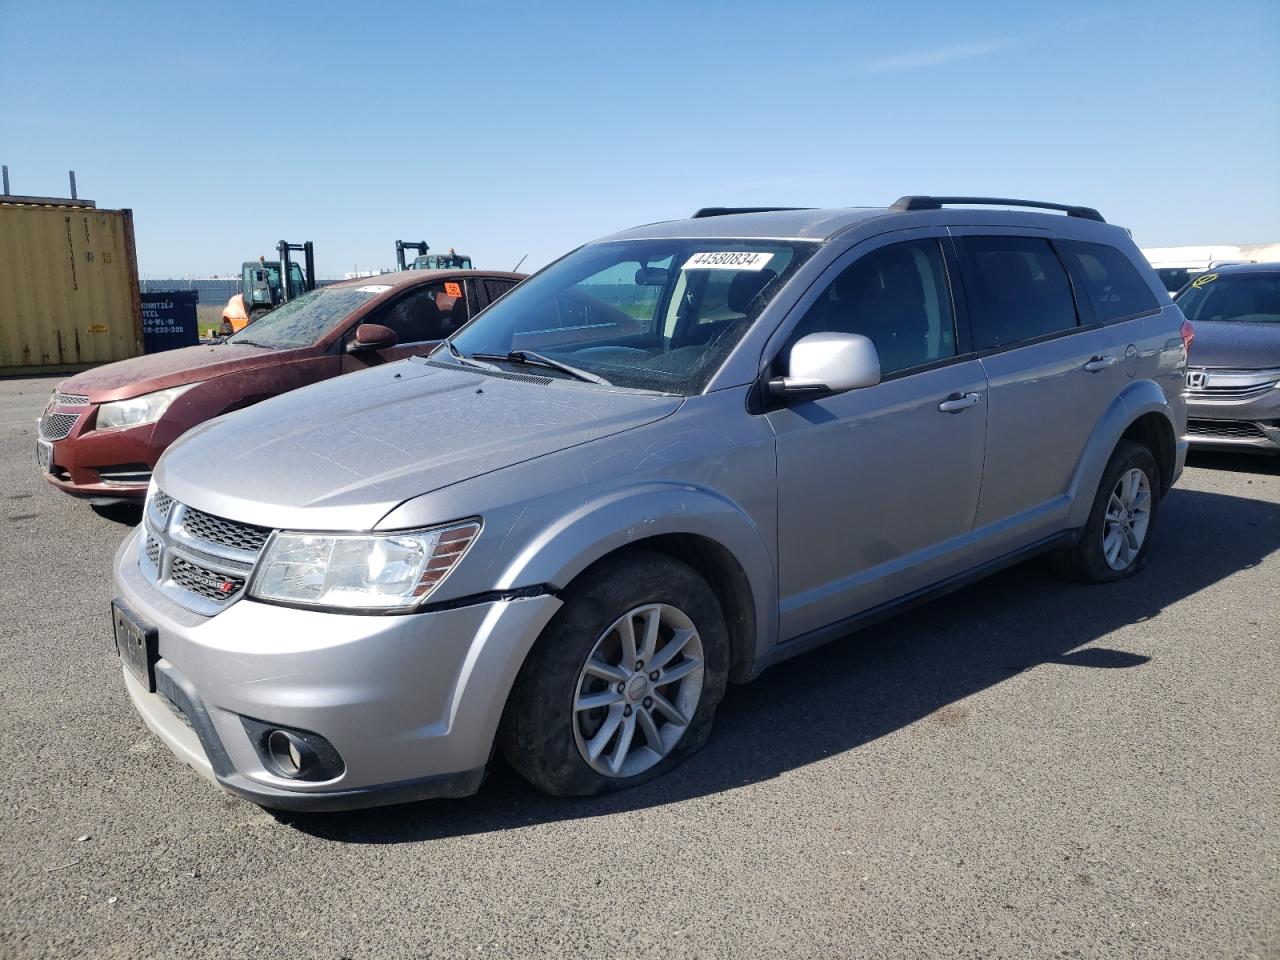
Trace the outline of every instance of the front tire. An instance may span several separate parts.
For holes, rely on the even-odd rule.
[[[512,690],[498,734],[498,749],[510,765],[535,786],[555,796],[592,795],[636,785],[665,773],[701,747],[710,735],[713,716],[727,685],[729,655],[727,627],[718,599],[705,580],[687,565],[661,553],[636,550],[589,571],[565,592],[564,605],[535,644]]]
[[[1134,575],[1145,566],[1157,520],[1162,492],[1160,471],[1154,457],[1145,445],[1123,438],[1116,448],[1104,472],[1087,522],[1077,543],[1054,557],[1055,567],[1060,574],[1070,579],[1086,583],[1109,583]]]

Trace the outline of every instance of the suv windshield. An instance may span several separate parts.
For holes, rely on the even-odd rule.
[[[589,244],[518,285],[452,339],[453,347],[462,355],[482,354],[488,363],[518,351],[536,353],[598,377],[612,385],[686,395],[700,392],[761,311],[818,245],[807,241],[720,239],[664,239]],[[538,375],[559,376],[555,370],[540,365]]]
[[[1193,280],[1191,286],[1182,292],[1177,300],[1177,305],[1191,322],[1218,321],[1280,323],[1280,270],[1273,272],[1225,273],[1205,273]]]
[[[384,292],[387,287],[379,285],[360,287],[337,287],[316,289],[283,304],[228,338],[228,343],[247,343],[266,347],[287,348],[310,346],[359,307]]]

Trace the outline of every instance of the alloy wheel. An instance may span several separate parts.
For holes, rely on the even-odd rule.
[[[1151,513],[1151,492],[1150,483],[1144,471],[1137,468],[1130,468],[1119,477],[1108,501],[1103,526],[1103,554],[1108,565],[1115,571],[1126,571],[1135,561],[1142,547],[1149,528]]]
[[[573,705],[573,734],[581,756],[595,771],[611,778],[630,778],[651,768],[672,752],[693,720],[703,689],[704,661],[702,643],[695,625],[685,613],[670,604],[650,603],[627,612],[608,627],[598,639],[579,674]]]

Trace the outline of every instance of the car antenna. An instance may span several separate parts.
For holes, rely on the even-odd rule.
[[[511,272],[515,272],[519,270],[520,265],[526,260],[528,255],[527,252],[524,256],[523,255],[513,268]]]

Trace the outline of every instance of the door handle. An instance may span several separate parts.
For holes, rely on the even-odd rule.
[[[980,403],[982,399],[981,393],[952,394],[938,405],[939,411],[952,414],[961,412]]]
[[[1095,356],[1083,365],[1084,370],[1095,373],[1115,365],[1118,361],[1118,357],[1108,355],[1102,356]]]

